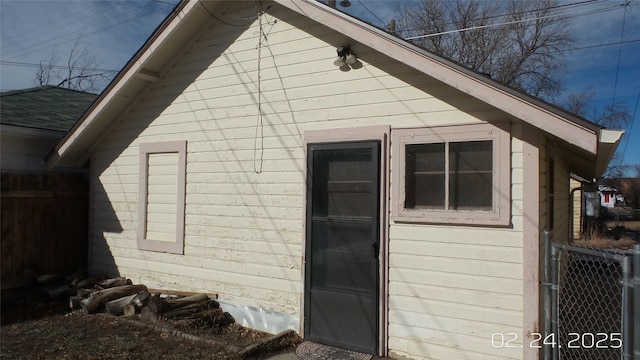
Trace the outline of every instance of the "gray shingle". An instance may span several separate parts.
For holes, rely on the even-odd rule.
[[[76,122],[99,95],[67,89],[54,86],[43,86],[34,88],[4,92],[0,93],[0,123],[4,124],[31,128],[61,131],[68,131]]]

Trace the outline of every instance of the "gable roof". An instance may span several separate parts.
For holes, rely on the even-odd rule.
[[[20,127],[65,132],[69,131],[96,98],[99,95],[53,86],[42,86],[33,88],[4,92],[0,93],[0,124],[9,125]]]
[[[474,72],[361,21],[313,0],[272,0],[264,2],[277,3],[306,17],[331,28],[344,36],[346,40],[351,40],[367,46],[486,103],[554,136],[574,149],[584,158],[580,169],[575,170],[589,177],[600,175],[606,167],[622,135],[621,131],[606,130],[590,122],[499,83],[485,76]],[[147,84],[160,79],[167,63],[207,21],[222,21],[214,15],[224,1],[211,1],[183,0],[165,20],[76,125],[56,147],[47,160],[49,165],[79,165],[86,161],[87,151],[103,131],[107,129],[113,118],[110,114],[122,112]]]

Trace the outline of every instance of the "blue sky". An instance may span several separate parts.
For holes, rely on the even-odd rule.
[[[34,80],[39,62],[50,60],[54,50],[63,65],[72,46],[78,39],[81,47],[86,48],[99,59],[101,69],[119,70],[133,55],[172,9],[179,0],[111,0],[107,1],[87,0],[22,1],[0,0],[0,87],[2,91],[20,89],[36,86]],[[577,40],[576,49],[565,52],[568,63],[564,77],[566,94],[588,88],[595,94],[594,105],[599,108],[615,100],[623,102],[635,117],[633,125],[627,127],[625,136],[619,148],[619,160],[624,164],[640,164],[640,110],[636,110],[640,94],[640,0],[632,0],[625,9],[626,0],[574,0],[561,2],[565,4],[584,3],[570,7],[570,26]],[[341,0],[337,0],[339,9],[380,27],[397,17],[399,7],[412,1],[386,0],[352,0],[349,8],[340,7]],[[561,104],[565,101],[561,97],[557,102]]]

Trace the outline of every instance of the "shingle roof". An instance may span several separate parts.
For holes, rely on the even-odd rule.
[[[4,124],[32,128],[67,132],[99,95],[52,86],[43,86],[34,88],[4,92],[0,93],[0,123]]]

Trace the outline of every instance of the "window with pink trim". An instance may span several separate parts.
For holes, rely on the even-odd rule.
[[[467,224],[490,225],[508,225],[510,221],[510,134],[506,125],[475,124],[456,126],[392,130],[392,171],[393,177],[392,188],[392,220],[399,221],[429,223]]]

